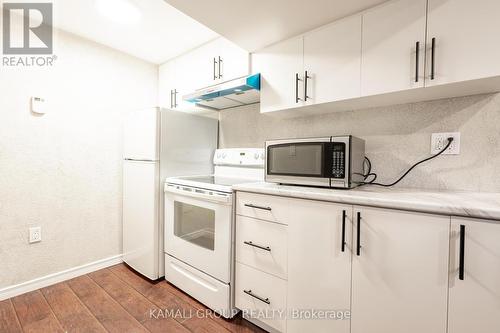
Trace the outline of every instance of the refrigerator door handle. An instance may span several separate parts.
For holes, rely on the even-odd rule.
[[[146,159],[134,159],[126,158],[123,160],[127,161],[138,162],[158,162],[158,160]]]

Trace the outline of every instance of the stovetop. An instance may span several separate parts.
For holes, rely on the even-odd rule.
[[[232,192],[232,187],[233,185],[249,183],[254,183],[259,181],[259,179],[243,178],[230,177],[210,175],[206,175],[204,176],[193,176],[177,177],[169,178],[165,181],[168,183],[188,186],[201,188],[224,192]]]

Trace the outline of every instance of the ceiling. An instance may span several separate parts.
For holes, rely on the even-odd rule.
[[[170,4],[248,51],[254,51],[263,47],[302,33],[338,19],[368,8],[386,1],[385,0],[254,0],[164,0]]]
[[[217,37],[216,33],[171,6],[162,0],[129,0],[143,13],[141,18],[138,22],[116,23],[101,15],[96,9],[95,0],[40,0],[36,2],[52,2],[54,10],[54,26],[63,30],[132,55],[152,63],[159,64],[188,51]],[[12,0],[8,2],[35,2],[32,0]]]

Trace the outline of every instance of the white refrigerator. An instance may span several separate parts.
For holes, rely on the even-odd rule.
[[[163,183],[167,177],[191,175],[207,175],[213,172],[212,158],[218,142],[218,119],[158,108],[132,111],[127,116],[124,123],[123,198],[123,259],[130,267],[150,279],[155,280],[164,276],[163,210]]]

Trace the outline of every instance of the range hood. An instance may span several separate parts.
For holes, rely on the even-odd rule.
[[[191,94],[183,96],[183,100],[194,104],[197,106],[214,110],[222,110],[235,107],[252,104],[260,102],[260,74],[256,74],[252,75],[228,81],[206,88],[198,90]]]

